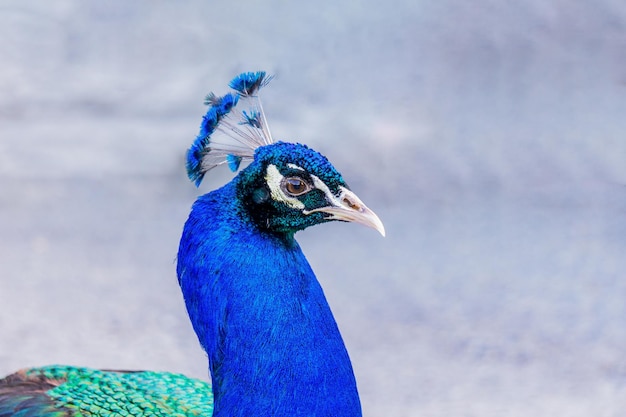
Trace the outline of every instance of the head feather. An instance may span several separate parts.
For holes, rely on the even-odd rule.
[[[264,71],[243,73],[234,78],[228,85],[235,91],[222,96],[218,96],[212,93],[206,96],[205,103],[209,107],[201,122],[200,131],[187,154],[187,172],[189,177],[196,185],[200,184],[206,172],[221,164],[227,164],[232,171],[236,171],[243,160],[253,160],[254,152],[258,147],[273,143],[258,93],[261,88],[268,84],[272,77],[268,77]]]

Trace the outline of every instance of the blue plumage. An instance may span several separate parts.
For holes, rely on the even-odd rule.
[[[285,143],[276,143],[259,149],[252,164],[246,168],[229,184],[198,199],[185,226],[178,257],[178,275],[191,320],[202,345],[208,353],[215,397],[215,416],[251,415],[254,411],[259,415],[312,416],[360,416],[360,406],[351,364],[336,324],[318,281],[293,236],[296,231],[326,220],[321,212],[309,216],[303,215],[301,209],[286,207],[270,198],[255,202],[254,190],[265,187],[267,166],[275,166],[285,177],[301,171],[289,165],[305,169],[307,173],[317,176],[335,192],[346,186],[342,177],[322,155],[301,145]],[[326,195],[319,191],[302,200],[305,207],[313,208],[327,206]]]
[[[109,417],[118,409],[151,410],[158,415],[172,415],[172,404],[185,404],[173,414],[183,415],[213,408],[213,417],[260,416],[361,416],[361,407],[351,362],[334,318],[318,281],[294,237],[295,233],[310,226],[331,221],[351,221],[374,228],[384,235],[384,227],[376,215],[350,190],[342,176],[324,156],[304,145],[272,141],[257,92],[271,79],[262,72],[241,74],[229,83],[234,93],[207,96],[208,111],[203,118],[198,136],[187,153],[187,169],[190,179],[199,185],[208,170],[225,163],[235,172],[244,160],[250,162],[228,184],[198,198],[183,229],[177,260],[177,275],[191,321],[200,343],[207,353],[212,381],[212,397],[206,384],[169,374],[151,373],[129,376],[119,373],[60,367],[27,370],[0,381],[0,416],[15,416],[28,408],[28,415],[70,416],[75,414]],[[205,403],[199,404],[190,398],[189,391],[169,390],[163,381],[175,381],[182,387],[191,388]],[[128,378],[149,381],[149,386],[127,385]],[[117,403],[118,399],[132,399],[132,405]]]
[[[271,144],[271,138],[264,137],[265,145],[259,146],[253,141],[241,141],[241,135],[236,132],[224,132],[239,144],[251,145],[248,153],[237,156],[217,152],[235,171],[244,155],[253,160],[229,184],[198,199],[185,226],[179,249],[177,272],[189,315],[200,342],[208,354],[213,385],[216,416],[253,415],[300,416],[360,416],[361,410],[353,370],[344,344],[321,287],[293,235],[309,226],[333,220],[357,221],[385,232],[380,221],[349,189],[342,176],[325,157],[304,145],[280,142]],[[255,95],[266,82],[263,73],[245,73],[229,83],[244,98]],[[264,118],[260,104],[240,112],[239,123],[264,132]],[[211,158],[210,167],[221,164],[212,154],[213,137],[207,139],[205,158]],[[215,99],[209,113],[221,103]],[[189,178],[197,178],[196,171],[191,170]],[[188,156],[194,157],[193,146]]]
[[[229,167],[231,171],[235,172],[238,170],[242,160],[242,157],[230,154],[226,156],[226,159]]]
[[[209,108],[202,121],[199,133],[187,154],[187,171],[190,179],[199,186],[206,172],[226,162],[232,171],[237,171],[242,160],[252,160],[255,148],[273,143],[258,94],[260,89],[268,84],[272,77],[268,77],[264,71],[242,73],[233,79],[228,85],[236,92],[220,96],[210,93],[205,99],[205,103]]]
[[[243,96],[252,96],[256,94],[261,87],[263,87],[269,83],[273,77],[269,76],[263,71],[258,71],[256,72],[249,72],[243,73],[235,77],[229,84],[229,86]]]

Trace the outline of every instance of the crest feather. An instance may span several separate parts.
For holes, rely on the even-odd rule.
[[[236,171],[243,160],[252,160],[256,149],[261,146],[267,145],[273,142],[258,93],[261,88],[267,85],[272,78],[262,71],[241,73],[228,84],[235,92],[220,96],[211,93],[206,96],[205,103],[209,108],[203,117],[198,135],[187,153],[187,173],[190,178],[198,187],[207,171],[226,163],[232,171]]]

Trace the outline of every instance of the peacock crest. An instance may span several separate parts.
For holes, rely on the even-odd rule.
[[[261,146],[272,144],[273,142],[258,93],[272,78],[263,71],[242,73],[233,79],[228,85],[235,91],[220,97],[211,92],[205,99],[205,104],[209,106],[208,110],[203,117],[198,135],[188,151],[186,168],[189,178],[199,187],[206,172],[220,165],[227,164],[232,171],[237,171],[242,161],[248,161],[253,159],[255,150]]]

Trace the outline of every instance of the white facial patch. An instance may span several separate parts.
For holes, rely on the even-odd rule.
[[[275,165],[270,164],[267,168],[265,179],[268,185],[272,199],[285,204],[292,208],[301,210],[305,207],[303,203],[296,198],[286,195],[283,191],[281,185],[283,181],[284,177]],[[299,167],[294,165],[295,169]]]

